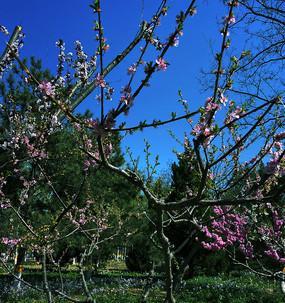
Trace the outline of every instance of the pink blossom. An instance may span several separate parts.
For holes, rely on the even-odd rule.
[[[248,258],[252,258],[254,257],[253,252],[253,247],[251,243],[249,242],[245,243],[247,244],[241,244],[239,247],[239,249],[243,252],[247,259]]]
[[[284,139],[285,139],[285,131],[283,132],[282,132],[278,134],[275,135],[275,139],[278,141]]]
[[[259,189],[258,189],[255,194],[256,199],[260,200],[264,198],[263,192]]]
[[[236,20],[234,15],[230,15],[232,16],[227,16],[225,19],[228,24],[230,25],[236,23]]]
[[[214,206],[213,210],[216,215],[222,215],[224,213],[223,209],[219,206],[215,207]]]
[[[51,126],[53,127],[58,125],[58,119],[57,115],[53,115],[51,118]]]
[[[226,104],[228,100],[222,93],[220,96],[220,101],[223,105],[227,105]]]
[[[206,127],[204,131],[204,135],[207,136],[209,136],[211,133],[211,129],[207,127]]]
[[[135,73],[137,69],[137,68],[136,64],[134,64],[130,66],[127,71],[128,75],[131,75]]]
[[[123,104],[124,103],[129,106],[132,102],[131,87],[127,86],[126,86],[122,88],[121,92],[122,94],[120,100]]]
[[[10,239],[6,237],[2,237],[2,238],[1,242],[6,245],[10,246],[14,246],[18,244],[21,240],[22,239]]]
[[[104,130],[98,118],[94,119],[90,118],[92,119],[86,119],[86,123],[91,127],[93,128],[95,134],[96,133],[98,135],[102,135],[104,132]]]
[[[4,178],[5,177],[0,177],[0,197],[5,195],[4,194],[2,191],[3,186],[7,183],[6,182]]]
[[[217,103],[211,102],[209,103],[208,103],[205,109],[207,110],[205,111],[211,111],[219,109],[220,107]]]
[[[0,26],[0,32],[4,33],[5,35],[9,35],[9,33],[6,27],[1,25]]]
[[[276,172],[279,166],[279,160],[275,158],[273,159],[271,159],[267,164],[265,168],[265,173],[270,174],[272,174]]]
[[[204,125],[198,124],[196,124],[193,129],[192,132],[193,135],[198,136],[201,132],[204,127]]]
[[[102,76],[98,73],[96,77],[95,82],[96,86],[100,86],[100,87],[104,88],[106,87],[106,83],[103,77],[104,76]]]
[[[201,244],[204,248],[208,250],[212,250],[212,248],[211,244],[204,241],[202,241]]]
[[[231,0],[233,1],[229,1],[228,4],[230,7],[231,5],[235,7],[239,6],[239,4],[238,0]]]
[[[178,33],[179,34],[173,37],[171,37],[169,38],[173,40],[170,41],[171,45],[171,46],[178,47],[179,45],[179,36],[182,36],[183,34],[183,32],[181,31]]]
[[[127,104],[125,105],[130,105],[132,102],[131,96],[126,95],[122,95],[120,99],[121,102]]]
[[[238,106],[237,106],[235,110],[229,114],[225,121],[225,123],[229,123],[240,118],[242,116],[243,110],[243,109]]]
[[[74,123],[74,125],[73,123],[74,127],[77,131],[81,131],[81,125],[78,123]]]
[[[53,97],[55,96],[55,89],[53,85],[52,86],[51,82],[43,81],[38,85],[40,86],[38,86],[41,91],[48,96]]]
[[[191,8],[190,11],[190,15],[193,16],[197,14],[197,9],[195,8]]]
[[[166,61],[162,58],[158,58],[156,61],[158,71],[159,70],[166,71],[167,67],[167,65]]]
[[[89,168],[91,164],[89,160],[85,159],[87,160],[84,160],[83,165],[83,169],[85,172],[88,171]]]
[[[108,44],[104,44],[102,48],[104,52],[105,50],[105,52],[108,51],[110,49],[110,45]]]
[[[2,243],[6,245],[9,243],[9,239],[7,237],[3,237],[2,239]]]
[[[91,159],[85,159],[83,163],[83,171],[86,172],[88,171],[90,167],[96,167],[98,163],[97,162],[95,159],[89,158]],[[98,161],[99,157],[100,157],[98,152],[95,152],[94,156]]]
[[[208,172],[208,177],[210,180],[214,180],[214,174],[212,172]]]
[[[277,141],[274,143],[274,147],[279,150],[281,150],[283,146],[281,142]]]
[[[275,233],[280,231],[283,225],[284,225],[284,221],[283,219],[279,217],[278,212],[275,210],[272,215],[273,215],[273,219],[274,229]]]
[[[238,214],[230,213],[228,207],[214,206],[213,210],[217,217],[210,225],[211,231],[210,231],[208,226],[204,226],[201,230],[209,240],[209,241],[202,243],[203,247],[210,250],[220,250],[232,245],[237,244],[242,252],[248,257],[253,257],[253,248],[250,242],[246,238],[247,233],[246,232],[247,221],[246,217]]]
[[[80,225],[83,225],[87,223],[87,219],[85,214],[83,213],[81,213],[79,217],[79,221],[78,221]]]
[[[221,29],[220,32],[222,36],[226,35],[227,38],[230,34],[229,31],[225,31],[225,29]]]
[[[208,227],[206,226],[205,225],[202,229],[202,230],[205,234],[207,237],[212,238],[212,235],[209,231]]]
[[[280,258],[280,257],[277,251],[271,247],[267,250],[263,252],[266,253],[264,254],[278,261]]]

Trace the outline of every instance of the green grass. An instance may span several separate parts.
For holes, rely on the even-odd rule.
[[[285,297],[280,290],[279,284],[272,281],[262,279],[249,273],[236,277],[227,276],[223,275],[214,277],[199,276],[187,281],[185,286],[175,295],[178,303],[255,303],[281,303],[285,302]],[[137,287],[109,283],[98,289],[94,295],[98,303],[135,303],[139,302],[142,294],[142,289]],[[4,300],[0,300],[1,303],[42,303],[46,301],[42,294],[32,291],[28,291],[25,295],[16,297],[11,294]],[[151,292],[149,298],[149,303],[163,302],[164,291],[155,287]],[[68,302],[56,297],[55,303]],[[78,299],[83,297],[79,294],[73,293]]]
[[[187,282],[187,285],[179,298],[178,302],[201,303],[209,303],[213,302],[228,303],[228,302],[235,303],[278,303],[284,302],[285,297],[281,292],[279,284],[272,281],[264,280],[251,274],[247,274],[240,277],[231,277],[222,276],[216,277],[198,277]]]

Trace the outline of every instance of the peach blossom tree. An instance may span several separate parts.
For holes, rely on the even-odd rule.
[[[186,1],[184,10],[178,13],[172,30],[167,37],[161,37],[157,32],[169,10],[167,0],[161,1],[150,20],[142,22],[138,33],[126,48],[107,64],[105,54],[111,46],[105,36],[102,15],[102,1],[94,0],[91,6],[96,19],[94,29],[96,34],[97,46],[92,57],[86,54],[80,41],[75,41],[75,54],[66,53],[63,39],[57,42],[59,53],[58,58],[57,73],[52,79],[41,80],[32,72],[21,58],[20,51],[23,41],[22,27],[16,26],[0,59],[0,74],[4,77],[5,72],[15,64],[25,73],[25,78],[38,102],[32,107],[27,106],[24,112],[17,111],[17,100],[11,98],[2,103],[0,110],[5,113],[9,123],[1,138],[1,150],[6,156],[0,164],[0,202],[1,212],[13,213],[26,234],[20,238],[12,231],[1,239],[2,246],[6,248],[6,257],[1,258],[2,266],[20,281],[46,294],[48,302],[54,302],[54,296],[58,295],[71,302],[97,302],[85,277],[84,261],[96,249],[100,249],[100,243],[111,239],[115,233],[103,238],[103,232],[108,226],[109,213],[103,210],[95,213],[92,209],[94,202],[87,198],[80,209],[76,204],[77,195],[82,195],[80,187],[77,194],[61,196],[45,163],[52,162],[48,150],[48,144],[51,137],[62,129],[64,123],[68,123],[75,134],[73,152],[78,154],[82,162],[82,169],[88,176],[98,167],[122,178],[144,195],[147,205],[143,212],[153,228],[148,236],[163,255],[165,302],[175,303],[174,291],[183,277],[187,264],[182,264],[179,269],[175,260],[179,249],[196,240],[207,250],[227,250],[234,261],[254,271],[249,264],[252,259],[262,260],[264,255],[281,263],[285,263],[284,238],[284,217],[285,161],[283,144],[285,139],[283,89],[282,75],[278,74],[284,62],[284,21],[285,9],[283,1],[224,1],[227,14],[221,18],[220,31],[216,33],[221,43],[211,61],[215,68],[205,76],[209,95],[202,106],[197,102],[185,100],[179,91],[179,99],[184,111],[180,114],[173,113],[168,119],[147,122],[140,116],[141,122],[131,127],[124,122],[124,115],[131,115],[141,91],[149,88],[152,79],[158,73],[166,73],[176,62],[169,62],[167,58],[169,51],[178,46],[184,31],[191,31],[188,25],[198,12],[207,8],[206,4],[196,0]],[[136,131],[173,124],[178,121],[185,121],[188,129],[184,136],[184,147],[197,165],[196,173],[199,178],[199,187],[194,191],[189,191],[182,199],[171,201],[155,192],[149,179],[139,171],[136,165],[118,166],[112,162],[112,137],[114,133],[128,135]],[[88,241],[79,263],[83,289],[86,298],[82,301],[72,297],[64,291],[51,289],[47,273],[47,257],[52,256],[53,244],[78,233]],[[7,258],[16,247],[25,244],[40,255],[43,273],[43,289],[30,284],[10,269]],[[36,194],[39,184],[56,199],[59,206],[48,224],[32,221],[23,213],[23,209]],[[195,230],[177,249],[165,232],[169,225],[187,222]],[[136,48],[140,48],[139,57],[124,70],[128,77],[123,89],[117,88],[108,80],[115,69],[124,64],[126,59]],[[75,114],[75,108],[96,91],[100,113],[92,118],[85,118]],[[253,42],[250,50],[236,50],[230,34],[236,27],[244,25],[248,30],[248,36]],[[17,194],[11,196],[6,189],[10,177],[17,175],[20,181],[16,188]],[[147,156],[146,166],[151,176],[157,163],[151,164]],[[265,269],[261,264],[259,273],[272,277],[277,275]],[[33,173],[27,174],[24,169],[25,165],[33,167]],[[272,32],[259,32],[260,24]],[[0,31],[9,36],[8,30],[2,25]],[[237,259],[236,250],[240,251],[245,257]],[[262,249],[254,250],[257,242],[262,243]],[[71,225],[69,229],[59,228],[60,224]],[[275,88],[264,90],[264,83],[271,87],[275,84]],[[153,58],[147,61],[149,48]],[[142,297],[147,300],[148,288]],[[187,77],[187,71],[180,71]]]

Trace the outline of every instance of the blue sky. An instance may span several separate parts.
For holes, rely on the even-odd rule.
[[[135,125],[141,120],[165,119],[170,117],[170,113],[174,111],[183,115],[182,107],[178,104],[178,89],[182,90],[185,99],[189,100],[190,107],[194,110],[209,96],[209,92],[204,92],[201,83],[204,79],[201,69],[208,71],[212,69],[213,55],[220,47],[221,37],[218,24],[225,15],[225,8],[220,0],[200,1],[203,5],[198,7],[198,14],[187,21],[185,25],[185,29],[178,48],[173,47],[165,58],[170,64],[167,71],[155,73],[150,87],[145,89],[137,99],[126,120],[129,126]],[[54,43],[61,37],[65,42],[67,51],[74,51],[74,41],[80,40],[86,52],[92,55],[96,46],[95,35],[92,29],[94,18],[92,11],[89,7],[90,1],[81,0],[39,1],[34,0],[24,1],[2,1],[0,16],[0,24],[5,25],[11,32],[16,25],[22,25],[26,34],[25,45],[21,53],[22,57],[34,56],[43,60],[43,66],[55,71],[57,62],[57,50]],[[102,0],[102,15],[106,37],[111,47],[104,59],[106,64],[126,47],[137,32],[139,23],[144,19],[148,19],[159,4],[160,0],[126,0],[118,1]],[[130,146],[135,156],[139,156],[143,159],[144,138],[152,144],[152,153],[160,155],[161,169],[166,168],[171,161],[175,160],[175,156],[172,152],[173,148],[183,150],[167,133],[171,129],[183,142],[184,132],[188,133],[191,131],[186,122],[180,122],[168,126],[144,131],[128,137],[123,142],[123,146]],[[159,31],[162,37],[166,38],[174,28],[176,14],[185,7],[188,1],[169,1],[170,8],[169,13],[162,21],[162,25]],[[117,92],[127,83],[126,68],[135,61],[137,51],[126,60],[108,79]],[[99,106],[95,98],[96,92],[77,109],[83,111],[88,108],[95,113]],[[237,42],[236,47],[240,46],[242,42]],[[5,37],[1,35],[2,42]]]

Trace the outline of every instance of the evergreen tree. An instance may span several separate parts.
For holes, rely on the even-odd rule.
[[[21,113],[27,110],[32,110],[37,101],[37,96],[27,84],[22,72],[14,67],[12,73],[5,78],[0,84],[0,98],[1,102],[0,119],[0,166],[8,180],[3,189],[5,194],[27,223],[32,225],[37,232],[44,235],[46,230],[51,229],[58,234],[67,234],[74,229],[68,217],[69,213],[79,216],[80,211],[85,208],[88,202],[88,210],[96,220],[108,218],[108,222],[101,222],[102,228],[100,235],[101,239],[112,237],[113,241],[103,241],[99,249],[95,250],[93,255],[97,262],[108,259],[118,246],[124,245],[125,238],[120,239],[119,235],[128,233],[128,224],[125,224],[135,212],[133,200],[137,198],[137,190],[131,186],[121,177],[113,174],[98,165],[91,166],[87,171],[84,167],[86,156],[79,148],[73,148],[79,146],[82,140],[82,134],[74,129],[68,122],[63,122],[61,128],[49,136],[45,146],[48,156],[39,166],[36,159],[24,161],[17,166],[21,173],[12,170],[9,148],[4,147],[6,130],[9,126],[9,112],[14,111]],[[68,262],[72,257],[77,257],[81,254],[88,239],[79,232],[54,244],[54,259]],[[26,231],[22,224],[17,224],[19,219],[11,209],[9,218],[0,212],[2,227],[0,237],[13,233],[17,238],[22,238]],[[112,149],[109,161],[117,166],[124,166],[124,158],[120,146],[120,137],[117,133],[110,138]],[[53,79],[50,72],[42,69],[41,62],[31,57],[29,63],[32,73],[41,81]],[[23,191],[23,181],[19,176],[24,176],[29,180],[36,178],[39,182],[29,190],[29,198],[23,206],[18,200]],[[18,150],[21,159],[25,159],[26,151],[24,147]],[[22,243],[28,247],[35,240],[26,238]],[[83,117],[87,119],[92,118],[92,113],[86,112]],[[86,227],[94,230],[94,223],[88,222]],[[63,211],[63,202],[68,211]],[[96,141],[95,133],[93,137],[94,145]]]

